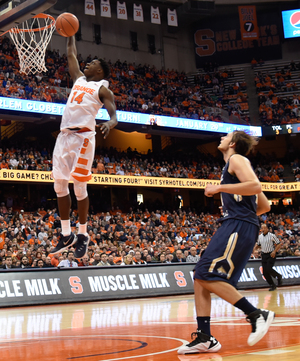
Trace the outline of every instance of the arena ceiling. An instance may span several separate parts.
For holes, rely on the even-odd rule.
[[[142,4],[145,9],[151,6],[159,6],[162,12],[166,12],[168,8],[173,8],[177,10],[177,13],[181,26],[185,27],[208,16],[226,15],[236,11],[237,6],[247,3],[247,5],[253,4],[257,6],[260,11],[267,11],[271,8],[291,9],[300,7],[300,0],[295,1],[287,0],[249,0],[245,1],[239,0],[138,0],[126,0],[127,7],[131,8],[134,3]],[[78,2],[82,3],[83,0],[73,0],[71,3],[70,0],[58,0],[56,4],[53,8],[62,12],[67,11],[71,4]],[[95,0],[95,4],[97,8],[100,7],[100,0]],[[118,0],[110,0],[111,5],[115,5]]]
[[[185,3],[192,2],[201,4],[209,3],[213,3],[217,6],[232,5],[240,5],[245,4],[245,1],[237,0],[149,0],[142,0],[138,1],[134,0],[126,0],[126,3],[129,4],[136,2],[143,4],[154,4],[152,5],[159,4],[169,6],[173,5],[176,8],[185,4]],[[299,1],[283,0],[247,0],[246,4],[260,5],[264,3],[272,3],[276,2],[281,3],[294,3],[299,5]],[[70,0],[58,0],[57,5],[56,3],[55,8],[61,10],[67,8],[70,4]],[[96,4],[97,2],[100,0],[96,0]],[[111,0],[112,3],[115,0]],[[75,2],[78,0],[74,0]]]

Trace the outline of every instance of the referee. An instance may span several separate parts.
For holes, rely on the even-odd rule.
[[[282,286],[282,275],[275,271],[273,268],[276,258],[276,253],[281,247],[281,243],[277,237],[272,233],[269,232],[266,224],[262,224],[261,229],[261,233],[258,238],[257,245],[255,246],[255,250],[259,246],[261,246],[263,274],[267,282],[269,283],[270,287],[269,291],[274,291],[277,287],[274,282],[273,278],[277,278],[278,286]]]

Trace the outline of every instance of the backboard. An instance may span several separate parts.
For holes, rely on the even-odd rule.
[[[0,36],[4,33],[9,30],[13,27],[29,19],[33,16],[45,11],[56,4],[57,0],[0,0]]]

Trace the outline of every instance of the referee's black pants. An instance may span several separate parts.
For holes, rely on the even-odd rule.
[[[274,269],[273,270],[274,263],[275,265],[276,258],[271,257],[271,253],[262,253],[262,260],[263,274],[266,280],[270,286],[274,286],[275,284],[273,279],[271,278],[273,277],[278,279],[282,276]]]

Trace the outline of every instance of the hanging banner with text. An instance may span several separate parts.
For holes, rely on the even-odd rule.
[[[142,5],[138,5],[134,4],[133,7],[133,17],[134,21],[143,22],[144,22],[143,10]]]
[[[121,2],[117,1],[117,18],[123,20],[127,20],[128,18],[127,14],[127,10],[126,3],[125,2]]]
[[[182,264],[176,263],[172,264],[147,265],[100,267],[53,269],[12,270],[0,270],[0,298],[2,307],[41,304],[65,303],[103,300],[173,295],[188,294],[193,293],[193,269],[195,265],[190,263]],[[248,261],[237,285],[239,289],[246,289],[268,287],[267,282],[263,279],[261,261]],[[275,268],[283,277],[283,285],[295,285],[300,284],[300,259],[295,257],[287,259],[277,259]]]
[[[259,31],[257,23],[256,10],[256,6],[251,6],[247,5],[245,6],[239,6],[238,9],[239,11],[240,29],[242,37],[242,40],[253,39],[258,39],[259,37]]]
[[[85,0],[85,15],[90,15],[94,16],[96,15],[95,11],[95,7],[94,0]]]
[[[126,186],[166,188],[181,188],[200,189],[204,189],[207,184],[217,185],[221,182],[218,180],[181,178],[149,177],[136,176],[97,174],[92,174],[92,179],[87,183],[92,185],[113,186]],[[54,181],[50,171],[15,170],[0,169],[0,181],[11,181],[32,182],[53,183]],[[265,191],[280,192],[289,191],[300,191],[300,182],[286,183],[273,183],[261,182],[262,190]]]
[[[110,1],[108,0],[101,0],[101,6],[100,4],[101,8],[100,7],[101,11],[101,17],[107,17],[111,18],[111,10]]]
[[[263,59],[264,61],[268,60],[281,59],[282,54],[280,37],[281,29],[281,25],[278,13],[258,14],[257,15],[259,38],[256,40],[252,38],[243,39],[238,27],[240,27],[238,14],[229,16],[217,17],[207,19],[201,19],[201,22],[194,26],[194,37],[196,61],[197,68],[202,68],[206,62],[212,62],[220,65],[250,63],[253,57],[257,60]]]

